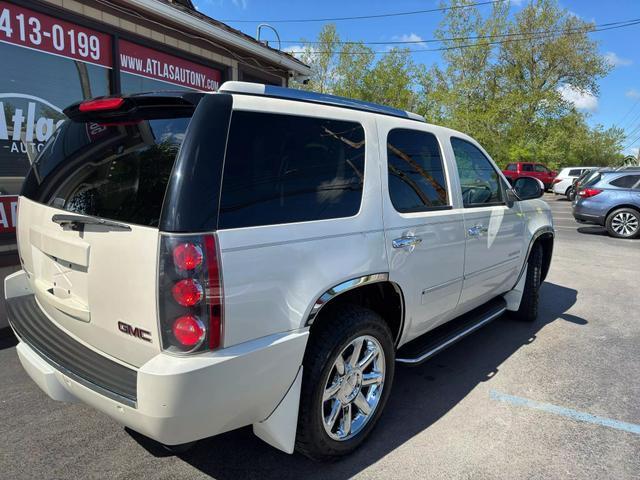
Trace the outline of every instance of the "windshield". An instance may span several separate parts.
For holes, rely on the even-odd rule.
[[[154,119],[114,124],[83,123],[67,120],[60,126],[35,160],[25,181],[22,194],[35,201],[70,212],[154,227],[158,225],[165,192],[176,156],[191,117],[178,118]]]

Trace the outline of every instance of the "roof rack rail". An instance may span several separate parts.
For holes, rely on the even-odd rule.
[[[423,122],[427,122],[421,115],[403,110],[369,102],[332,95],[269,85],[254,83],[234,81],[227,81],[220,86],[219,92],[255,95],[329,105],[398,117]]]

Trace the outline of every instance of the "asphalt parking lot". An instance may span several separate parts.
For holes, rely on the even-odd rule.
[[[418,368],[399,368],[388,406],[371,439],[353,456],[331,464],[315,464],[298,455],[288,456],[259,441],[249,427],[200,442],[195,449],[179,457],[169,456],[159,446],[120,427],[105,416],[83,405],[52,402],[31,382],[19,364],[11,336],[0,339],[0,478],[261,478],[445,478],[638,478],[640,463],[640,299],[640,240],[619,240],[608,237],[602,228],[578,225],[571,216],[570,205],[564,198],[547,195],[556,223],[557,232],[553,264],[541,294],[540,318],[533,324],[522,324],[503,317]]]

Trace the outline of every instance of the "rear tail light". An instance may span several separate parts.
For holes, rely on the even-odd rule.
[[[556,178],[555,178],[552,183],[555,184],[556,184],[562,181],[562,179]]]
[[[190,315],[185,315],[175,320],[173,324],[172,331],[173,335],[180,344],[186,347],[193,347],[201,344],[206,335],[206,328],[202,321],[198,317]]]
[[[78,108],[80,112],[87,112],[106,111],[117,110],[124,104],[124,98],[115,97],[113,98],[103,98],[92,100],[86,101],[79,104]]]
[[[601,189],[589,188],[585,188],[578,191],[578,195],[582,198],[589,198],[597,195],[601,193],[602,191]]]
[[[219,256],[215,234],[195,235],[179,235],[161,234],[161,240],[159,266],[159,313],[163,349],[174,353],[196,353],[221,347],[223,321],[223,290],[219,260]]]

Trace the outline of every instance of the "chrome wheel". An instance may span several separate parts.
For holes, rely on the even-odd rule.
[[[638,218],[634,215],[630,213],[626,212],[620,212],[613,217],[611,221],[611,227],[618,235],[625,236],[629,236],[633,235],[638,232],[639,225]]]
[[[323,390],[322,407],[322,422],[326,432],[333,440],[345,441],[358,434],[372,417],[379,403],[384,385],[385,375],[385,358],[383,348],[377,339],[366,334],[355,339],[346,346],[339,354],[334,362]]]

